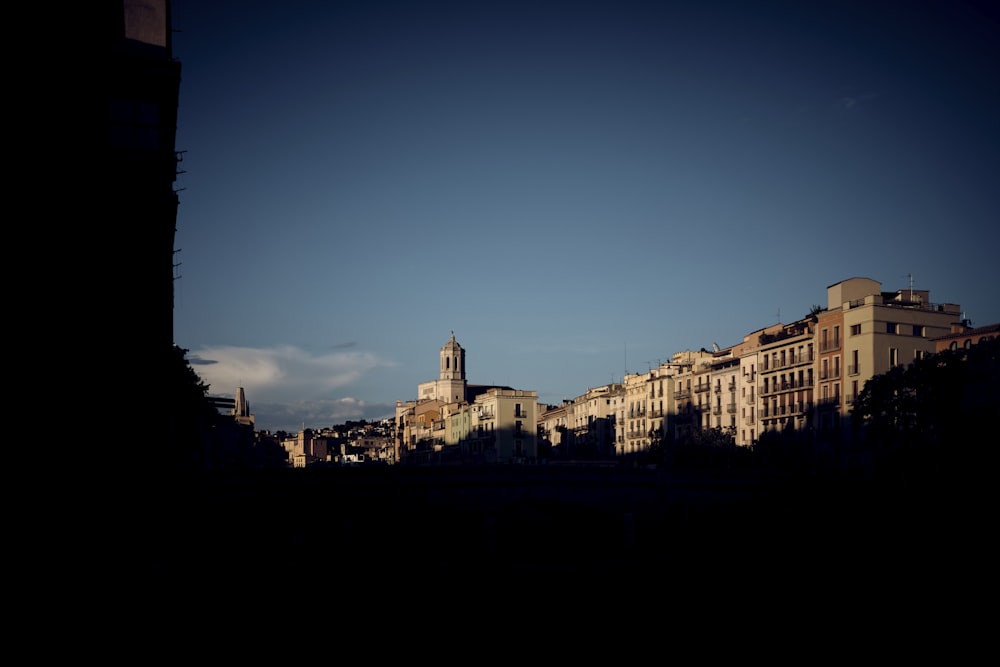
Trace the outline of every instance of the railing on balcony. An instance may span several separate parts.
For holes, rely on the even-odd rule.
[[[847,365],[847,371],[848,375],[854,376],[859,374],[859,365]]]
[[[773,382],[763,386],[761,389],[761,395],[767,395],[776,393],[812,387],[814,383],[811,378],[800,380],[796,379],[783,382]]]
[[[690,398],[691,394],[690,390],[685,389],[681,389],[674,392],[674,396],[675,400],[682,400]]]
[[[732,402],[728,403],[727,402],[726,410],[728,414],[734,414],[736,411],[736,403]]]
[[[711,385],[707,384],[699,384],[695,386],[694,391],[697,393],[701,393],[709,390]]]

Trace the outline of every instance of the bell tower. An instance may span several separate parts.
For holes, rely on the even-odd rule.
[[[465,361],[465,350],[456,342],[453,330],[450,339],[440,350],[440,364],[439,375],[437,379],[422,383],[418,387],[420,400],[434,399],[447,403],[459,403],[467,400],[467,389]]]
[[[439,379],[452,381],[456,380],[461,381],[465,381],[465,351],[455,340],[454,332],[452,331],[450,339],[440,350],[440,372]]]

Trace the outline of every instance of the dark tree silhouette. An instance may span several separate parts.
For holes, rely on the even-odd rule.
[[[904,476],[936,472],[960,462],[969,463],[978,439],[988,431],[988,420],[995,418],[1000,406],[1000,368],[998,364],[999,339],[993,339],[965,349],[944,351],[918,360],[906,367],[897,367],[868,381],[853,406],[852,422],[857,429],[856,438],[862,448],[873,456],[876,466],[883,470],[893,469]]]

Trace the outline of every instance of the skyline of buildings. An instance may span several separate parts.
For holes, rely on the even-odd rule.
[[[805,317],[789,323],[779,323],[747,333],[739,343],[723,348],[680,351],[644,373],[627,373],[621,382],[594,386],[556,406],[537,401],[537,391],[470,383],[466,374],[466,352],[453,333],[439,352],[439,377],[417,385],[417,399],[397,400],[390,445],[387,441],[371,447],[380,462],[451,462],[524,463],[551,456],[593,458],[612,458],[641,453],[662,437],[679,439],[698,431],[716,429],[731,436],[736,445],[751,446],[768,430],[810,431],[818,443],[830,446],[847,441],[852,404],[871,378],[940,351],[973,345],[1000,335],[1000,323],[975,328],[962,318],[959,304],[931,302],[929,290],[904,289],[884,292],[877,280],[855,276],[828,286],[826,307],[817,306]],[[320,431],[304,428],[295,438],[296,467],[328,457],[330,447],[316,455],[300,435]],[[237,390],[244,420],[253,421],[241,387]]]
[[[521,401],[534,394],[509,388],[469,385],[465,376],[465,351],[453,336],[440,351],[440,378],[420,384],[416,401],[396,401],[397,454],[455,451],[457,458],[478,457],[489,451],[498,462],[537,458],[539,443],[597,457],[633,454],[647,450],[658,435],[679,438],[698,430],[718,429],[731,435],[737,445],[750,446],[767,430],[809,429],[828,444],[848,439],[851,407],[869,379],[943,349],[941,340],[958,346],[962,336],[977,330],[976,341],[998,329],[995,324],[973,330],[962,318],[959,304],[931,302],[929,290],[883,291],[880,281],[855,276],[827,286],[827,305],[792,323],[779,323],[746,334],[740,343],[721,349],[678,352],[646,373],[626,373],[622,382],[595,386],[559,405],[537,404],[537,437],[524,435],[524,421],[530,418]],[[508,441],[495,434],[512,434]]]

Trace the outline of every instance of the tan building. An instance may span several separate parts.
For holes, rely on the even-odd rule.
[[[568,447],[569,440],[568,431],[568,421],[572,406],[572,401],[564,400],[560,406],[538,406],[538,421],[537,430],[540,443],[545,442],[550,448],[553,453],[561,451],[561,447]]]
[[[307,428],[295,434],[287,436],[280,441],[287,454],[288,459],[295,468],[304,468],[315,463],[328,460],[328,446],[325,438],[317,440],[315,431]]]
[[[567,411],[567,419],[570,429],[572,450],[571,456],[582,456],[602,458],[608,458],[614,455],[616,451],[618,415],[619,409],[625,402],[623,385],[615,383],[591,388],[572,402]]]
[[[800,429],[805,427],[812,416],[814,384],[815,341],[815,320],[811,317],[782,326],[776,331],[760,334],[756,355],[758,374],[756,386],[760,401],[757,412],[758,420],[756,425],[758,433],[768,430]]]
[[[450,339],[439,351],[439,378],[418,385],[419,398],[415,401],[396,401],[394,461],[424,463],[474,459],[486,462],[520,462],[537,458],[537,393],[500,386],[469,385],[466,376],[466,351],[457,343],[453,331]]]
[[[935,352],[941,352],[945,350],[951,350],[968,349],[975,345],[992,340],[1000,335],[1000,323],[993,324],[980,327],[971,327],[966,319],[953,324],[950,333],[933,339],[935,347]]]
[[[651,442],[649,407],[649,389],[652,372],[642,374],[626,374],[623,379],[624,399],[624,409],[623,430],[624,442],[621,448],[616,451],[620,454],[633,454],[648,449]]]
[[[737,393],[740,386],[741,374],[741,355],[743,344],[713,351],[711,366],[710,428],[718,429],[735,437],[737,432]]]
[[[536,460],[538,455],[537,440],[537,393],[533,391],[518,390],[494,387],[477,396],[472,404],[465,406],[451,418],[453,430],[460,432],[456,443],[462,459],[490,463],[522,463]]]
[[[672,385],[671,402],[668,406],[665,434],[675,438],[683,438],[701,427],[703,420],[702,410],[706,410],[708,404],[700,390],[696,396],[695,388],[699,387],[698,383],[702,382],[705,388],[711,366],[712,354],[703,350],[696,352],[688,350],[674,354],[668,364]],[[701,399],[701,409],[697,402]]]
[[[828,359],[828,364],[818,369],[821,378],[827,372],[826,379],[821,382],[819,399],[823,407],[817,421],[821,432],[838,431],[841,438],[847,437],[848,431],[844,427],[854,401],[868,380],[899,366],[904,366],[937,350],[935,340],[950,333],[953,325],[960,320],[960,305],[930,302],[930,291],[909,289],[883,293],[879,281],[856,277],[828,286],[827,310],[818,314],[821,345],[823,329],[827,330],[828,341],[832,347],[841,325],[843,355],[838,364],[838,353],[833,350],[822,358]]]

